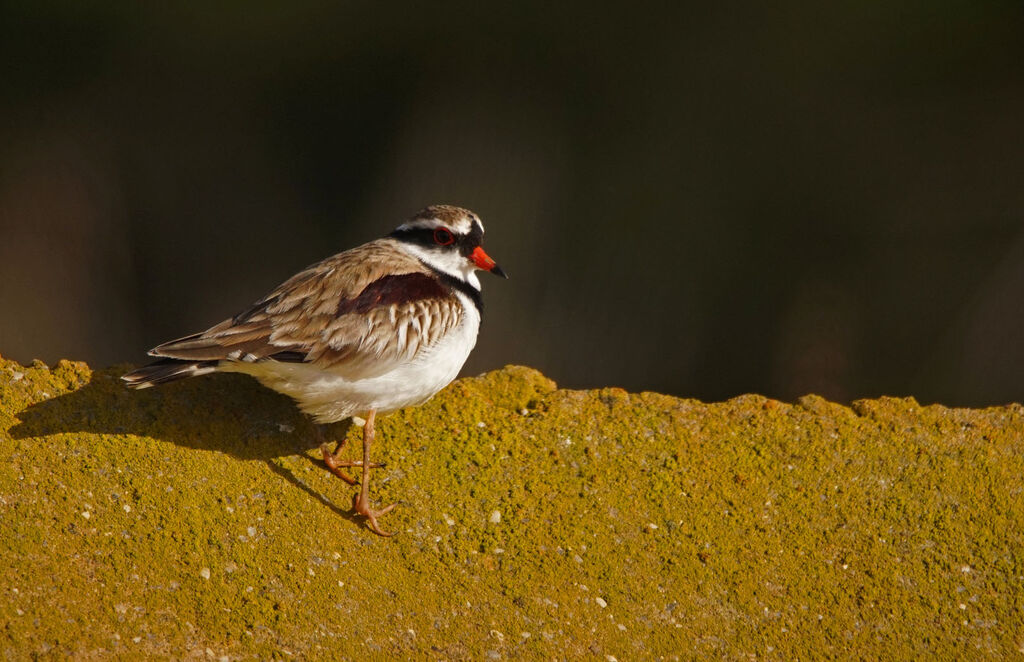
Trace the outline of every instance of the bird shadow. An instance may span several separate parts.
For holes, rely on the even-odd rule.
[[[67,393],[32,404],[15,415],[19,421],[8,430],[13,439],[44,438],[67,433],[89,433],[109,435],[136,435],[174,443],[187,448],[220,451],[240,460],[264,462],[273,472],[345,518],[356,521],[358,516],[337,506],[298,477],[279,460],[283,457],[297,455],[326,471],[323,463],[306,452],[324,440],[344,440],[351,425],[350,421],[324,426],[319,435],[315,425],[297,409],[290,399],[263,387],[244,375],[216,374],[137,391],[125,388],[119,378],[126,366],[93,372],[89,382]]]

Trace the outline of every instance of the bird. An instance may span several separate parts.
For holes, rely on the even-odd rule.
[[[252,376],[265,386],[292,398],[302,412],[313,418],[315,434],[327,469],[353,486],[357,483],[342,467],[361,467],[360,487],[352,502],[353,512],[366,518],[367,527],[380,536],[393,535],[382,530],[377,519],[394,509],[396,503],[375,511],[369,502],[369,470],[383,466],[369,461],[376,416],[425,402],[455,379],[477,341],[483,309],[478,269],[508,279],[506,272],[483,250],[484,224],[474,212],[453,205],[433,205],[422,209],[386,236],[322,260],[297,273],[250,307],[206,330],[158,345],[147,353],[157,360],[121,376],[128,388],[141,389],[177,380],[215,372],[241,373]],[[362,460],[342,459],[343,439],[333,451],[324,439],[323,425],[347,419],[363,420]]]

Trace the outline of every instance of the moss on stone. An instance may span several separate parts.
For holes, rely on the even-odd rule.
[[[536,371],[516,366],[456,382],[426,405],[379,418],[374,495],[376,503],[401,502],[382,524],[399,535],[381,540],[347,512],[353,490],[322,469],[309,425],[289,401],[238,375],[216,375],[134,393],[120,387],[122,367],[93,372],[82,363],[24,366],[0,360],[0,593],[2,657],[136,657],[262,659],[410,656],[439,658],[798,659],[856,654],[864,658],[999,658],[1017,656],[1024,645],[1024,492],[1024,408],[952,409],[893,398],[859,401],[849,408],[809,395],[793,405],[751,395],[716,404],[613,389],[562,391]],[[335,426],[358,449],[359,429]]]

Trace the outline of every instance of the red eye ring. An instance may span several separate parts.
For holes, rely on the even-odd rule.
[[[455,240],[454,235],[447,228],[437,228],[434,232],[434,241],[439,245],[445,246],[453,244]]]

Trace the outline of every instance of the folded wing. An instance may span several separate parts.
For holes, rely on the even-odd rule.
[[[297,274],[249,309],[201,333],[165,343],[149,351],[152,356],[188,361],[266,361],[309,362],[355,379],[379,375],[429,349],[462,321],[463,309],[456,295],[416,260],[383,239],[322,261]]]

